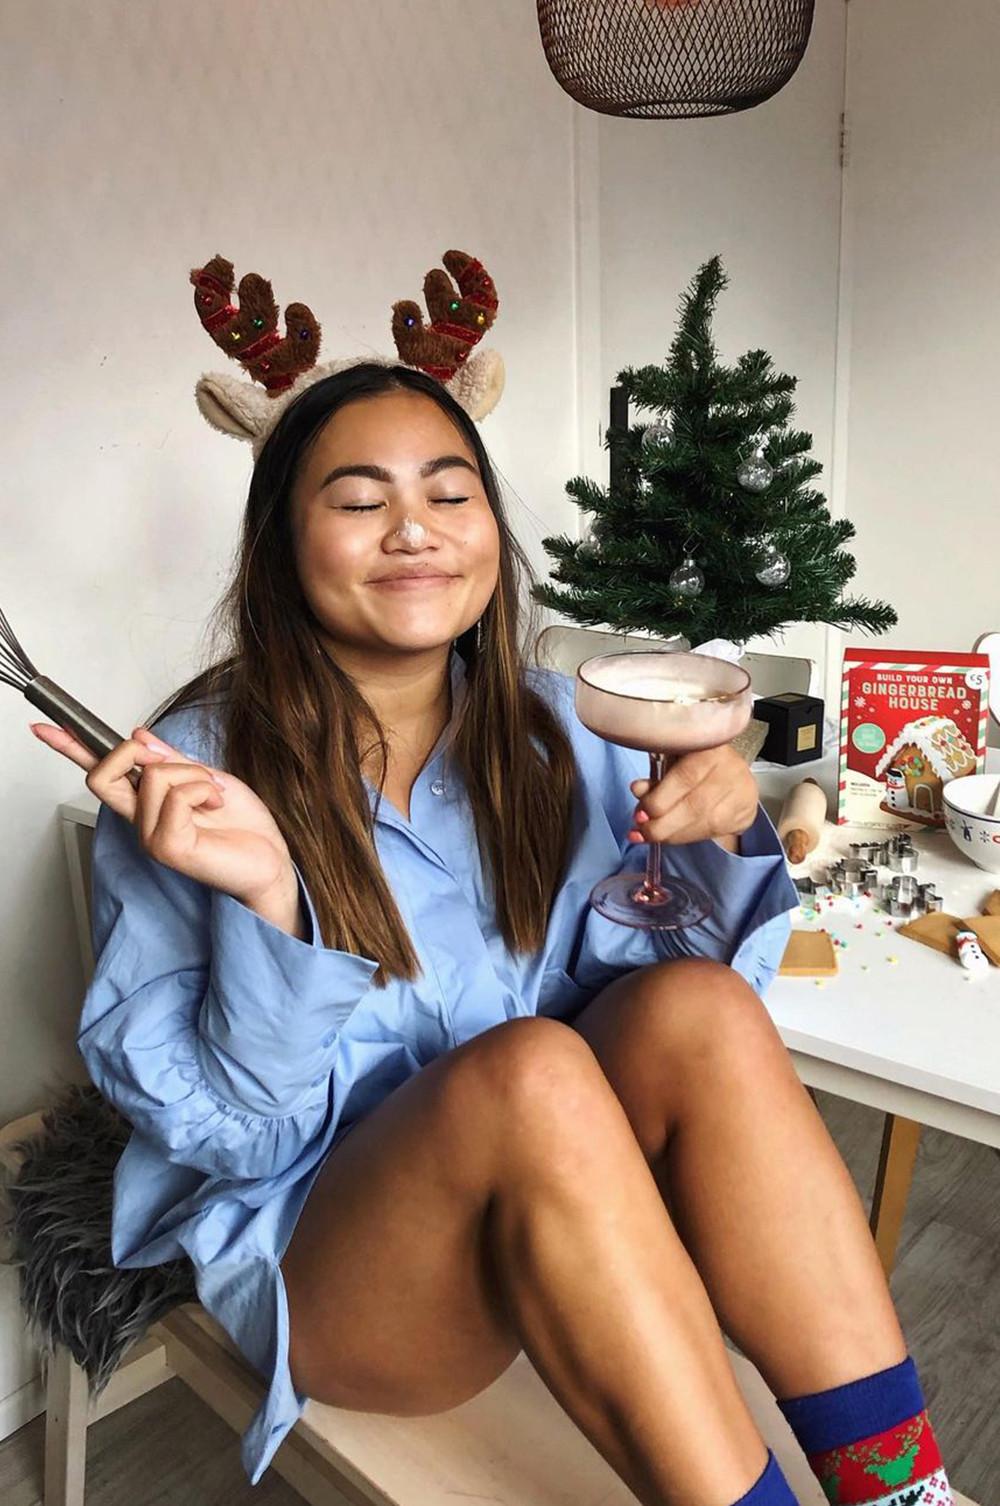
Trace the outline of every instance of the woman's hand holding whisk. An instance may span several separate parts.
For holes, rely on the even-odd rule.
[[[48,723],[31,724],[36,737],[87,771],[86,785],[100,800],[137,827],[141,847],[149,856],[185,875],[220,890],[257,910],[297,894],[297,882],[286,842],[268,808],[248,786],[233,775],[194,761],[159,741],[146,728],[138,728],[101,760],[68,731]],[[143,771],[135,789],[126,776],[137,765]]]

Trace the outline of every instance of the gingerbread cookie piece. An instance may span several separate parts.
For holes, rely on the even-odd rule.
[[[961,919],[942,912],[931,912],[900,927],[898,934],[904,935],[956,958],[958,954],[956,939],[959,930],[971,930],[975,933],[982,950],[993,964],[1000,966],[1000,915],[977,916]]]
[[[1000,966],[1000,915],[978,916],[969,917],[964,923],[965,928],[974,931],[982,950],[992,964]]]
[[[824,977],[837,975],[838,963],[835,949],[830,935],[825,931],[792,930],[778,971],[781,976],[804,977]]]
[[[960,930],[968,928],[967,922],[942,911],[928,913],[917,919],[899,927],[898,934],[908,937],[957,958],[956,936]]]

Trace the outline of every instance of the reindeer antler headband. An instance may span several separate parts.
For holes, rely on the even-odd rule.
[[[252,379],[248,382],[228,373],[205,373],[196,384],[196,399],[203,416],[218,430],[251,442],[255,458],[287,404],[307,387],[333,373],[368,360],[420,369],[439,380],[475,421],[483,418],[493,410],[504,387],[504,365],[497,351],[471,352],[496,319],[498,301],[494,283],[478,260],[461,251],[449,250],[442,257],[446,271],[436,267],[425,275],[423,291],[431,322],[426,325],[418,303],[400,300],[393,305],[392,331],[399,359],[359,356],[316,365],[322,329],[307,305],[292,302],[285,307],[285,334],[278,333],[279,312],[269,280],[253,272],[240,278],[237,305],[231,300],[235,283],[233,264],[219,255],[189,274],[195,289],[195,306],[203,325],[217,345],[242,365]]]

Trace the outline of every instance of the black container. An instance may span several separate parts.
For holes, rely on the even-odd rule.
[[[753,717],[768,723],[769,730],[759,757],[788,766],[797,765],[820,758],[823,751],[823,730],[824,704],[821,699],[799,692],[789,692],[758,699],[754,704]]]

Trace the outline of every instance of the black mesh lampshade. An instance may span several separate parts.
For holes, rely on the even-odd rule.
[[[639,118],[673,118],[707,116],[749,109],[772,96],[788,81],[804,55],[812,23],[814,0],[536,0],[540,29],[548,64],[560,85],[580,104],[602,113]]]

